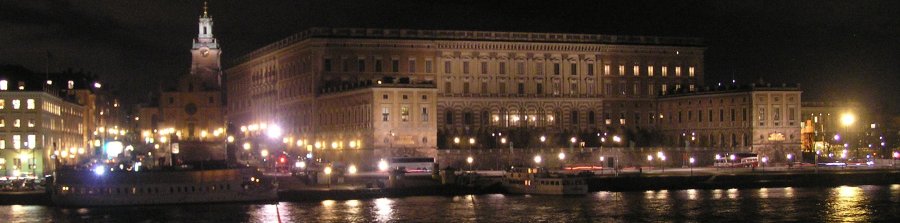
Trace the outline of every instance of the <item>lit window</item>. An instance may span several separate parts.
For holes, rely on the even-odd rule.
[[[0,128],[6,127],[5,126],[5,119],[1,118],[0,119]]]
[[[640,69],[639,65],[634,65],[633,68],[633,72],[634,76],[639,76],[640,74]]]
[[[667,75],[667,66],[662,66],[661,69],[661,75],[662,77],[666,77]]]
[[[404,122],[409,121],[409,108],[406,106],[402,106],[401,109],[401,121],[403,121]]]
[[[676,66],[675,69],[675,75],[676,77],[680,77],[681,75],[681,68],[680,66]]]
[[[620,76],[624,76],[625,74],[625,66],[623,65],[619,65],[618,71]]]
[[[690,68],[689,66],[689,77],[694,77],[695,75],[695,69],[692,65]]]
[[[15,119],[14,123],[14,127],[16,128],[20,127],[20,119]]]
[[[30,109],[35,109],[35,100],[33,99],[27,99],[26,101],[26,105],[27,109],[32,110]]]
[[[20,100],[16,99],[15,99],[13,100],[12,101],[13,109],[19,109],[20,107]]]
[[[28,135],[27,138],[27,144],[28,148],[33,149],[36,147],[36,136],[34,135]]]
[[[70,80],[67,83],[67,88],[69,89],[73,89],[74,87],[74,81]]]
[[[383,122],[385,122],[389,121],[390,112],[390,108],[386,106],[382,108],[382,118]]]
[[[6,144],[4,139],[0,139],[0,149],[6,149]],[[0,161],[4,161],[2,159],[4,158],[0,158]],[[3,162],[0,162],[0,164],[3,164]]]
[[[0,109],[4,109],[5,107],[5,101],[4,99],[0,99]]]
[[[28,127],[34,127],[35,125],[35,121],[34,119],[30,119],[27,124]]]
[[[8,90],[8,81],[6,80],[0,80],[0,90]]]
[[[650,77],[654,76],[654,66],[650,65],[651,66],[647,66],[647,68],[648,72],[647,73],[649,77],[650,75]]]
[[[13,135],[13,148],[16,149],[20,149],[21,147],[21,136],[19,135]]]

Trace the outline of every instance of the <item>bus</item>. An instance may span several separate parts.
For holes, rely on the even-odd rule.
[[[757,154],[753,153],[734,153],[732,154],[728,154],[721,156],[717,154],[714,165],[716,167],[755,167],[759,165],[759,158]]]
[[[432,157],[395,157],[387,160],[388,169],[392,170],[396,170],[401,169],[407,171],[405,172],[418,173],[430,172],[433,170],[435,163],[435,159]]]

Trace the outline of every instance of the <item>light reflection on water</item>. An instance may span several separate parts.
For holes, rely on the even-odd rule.
[[[758,221],[846,222],[899,221],[900,215],[896,203],[900,200],[900,184],[880,186],[862,186],[827,188],[779,188],[704,190],[668,190],[625,192],[599,192],[586,196],[563,197],[555,196],[492,195],[436,196],[337,201],[329,200],[318,202],[281,202],[276,205],[228,204],[72,209],[22,205],[0,206],[0,222],[51,222],[67,221],[90,222],[120,222],[125,221],[144,222],[244,222],[286,222],[580,222],[711,221],[715,222]]]

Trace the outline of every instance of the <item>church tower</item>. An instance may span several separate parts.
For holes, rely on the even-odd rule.
[[[216,39],[213,37],[213,20],[208,14],[208,5],[204,2],[203,12],[199,19],[198,26],[198,37],[193,42],[193,46],[191,50],[192,56],[190,75],[203,80],[205,87],[215,89],[221,89],[221,80],[222,74],[220,62],[221,50]]]

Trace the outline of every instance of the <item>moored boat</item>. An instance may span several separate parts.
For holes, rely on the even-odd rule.
[[[562,195],[582,195],[588,193],[588,186],[584,177],[559,173],[550,173],[541,171],[541,169],[529,168],[524,169],[514,169],[506,173],[504,177],[503,184],[509,193],[520,194]]]
[[[162,170],[131,172],[122,171],[110,172],[103,167],[92,170],[64,170],[57,173],[49,191],[54,204],[62,206],[110,206],[202,203],[233,202],[273,202],[277,200],[277,185],[274,180],[263,176],[258,170],[247,168],[207,169],[199,170],[190,169],[182,170]]]

